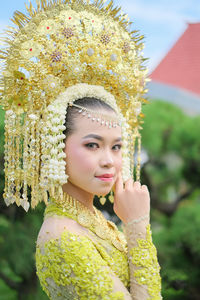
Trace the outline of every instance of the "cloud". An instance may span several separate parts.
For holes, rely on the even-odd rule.
[[[137,24],[137,25],[142,31],[145,35],[146,39],[144,40],[146,46],[144,50],[145,56],[150,58],[148,64],[150,71],[156,67],[156,66],[177,40],[183,33],[187,27],[187,23],[198,22],[200,21],[200,0],[175,0],[163,0],[159,2],[156,0],[127,0],[123,2],[121,0],[117,0],[117,4],[122,6],[122,10],[129,14],[130,20]]]
[[[143,1],[134,1],[134,2],[126,1],[123,6],[124,10],[131,16],[135,18],[138,18],[146,22],[168,24],[168,26],[174,26],[174,23],[185,22],[189,21],[190,22],[194,22],[199,20],[199,16],[198,11],[200,12],[200,5],[191,6],[192,0],[189,7],[187,0],[181,2],[177,0],[177,3],[173,1],[161,2],[159,4],[157,0],[155,3],[152,1],[147,2]],[[194,10],[196,13],[196,18],[194,15]]]

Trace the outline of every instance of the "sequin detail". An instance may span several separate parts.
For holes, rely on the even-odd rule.
[[[161,299],[160,292],[161,288],[160,267],[157,260],[157,251],[155,247],[152,242],[151,232],[150,228],[150,224],[147,224],[146,239],[142,239],[138,238],[137,241],[138,247],[134,247],[130,249],[130,257],[132,264],[138,268],[136,270],[134,267],[134,277],[138,284],[147,286],[148,294],[151,296],[147,299],[159,300]]]
[[[64,231],[59,239],[50,240],[42,247],[37,246],[36,253],[36,257],[37,275],[39,276],[42,287],[51,300],[60,299],[81,299],[79,300],[96,299],[121,300],[125,299],[123,292],[113,292],[113,280],[110,275],[110,268],[108,268],[107,264],[102,258],[93,244],[88,238],[81,236],[77,236],[67,231]],[[66,294],[72,297],[66,298]]]
[[[52,239],[45,243],[45,246],[37,246],[36,255],[36,261],[37,271],[42,287],[49,297],[54,300],[73,299],[120,299],[124,299],[125,294],[121,292],[114,292],[112,274],[119,278],[134,300],[158,300],[162,299],[160,294],[161,288],[161,281],[159,273],[160,268],[157,259],[157,254],[156,249],[152,242],[151,233],[149,224],[144,226],[145,232],[144,236],[134,223],[126,227],[126,233],[129,251],[127,252],[121,251],[107,239],[102,238],[89,228],[84,226],[88,231],[87,236],[82,236],[69,232],[66,228],[59,239]],[[47,206],[45,213],[45,218],[56,216],[58,218],[68,217],[76,220],[78,211],[74,206],[62,208],[55,205],[55,203],[52,203]],[[108,226],[117,230],[117,227],[111,222],[107,221]],[[123,237],[125,240],[124,234],[118,231]],[[143,292],[145,289],[145,297]]]
[[[72,28],[68,27],[69,28],[64,28],[63,32],[62,32],[64,36],[68,39],[72,37],[73,35],[74,37],[74,32]]]

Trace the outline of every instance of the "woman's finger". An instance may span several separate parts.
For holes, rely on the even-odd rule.
[[[137,188],[141,188],[141,185],[139,181],[135,181],[133,184],[134,187]]]
[[[145,185],[143,185],[142,184],[141,189],[146,190],[148,190],[147,186]]]
[[[118,175],[118,176],[115,183],[115,193],[119,193],[123,191],[123,181],[121,173],[121,171]]]
[[[132,178],[129,178],[125,183],[125,189],[129,189],[133,187],[133,182]]]

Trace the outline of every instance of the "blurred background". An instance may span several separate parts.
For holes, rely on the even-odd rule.
[[[145,47],[144,56],[149,58],[147,63],[151,80],[148,84],[148,92],[147,96],[149,103],[142,108],[145,116],[142,134],[142,183],[148,185],[151,195],[151,217],[153,240],[157,248],[159,261],[161,268],[163,298],[167,300],[200,300],[200,287],[199,283],[200,273],[200,133],[200,6],[200,2],[196,0],[165,0],[161,1],[149,0],[119,0],[114,3],[121,6],[124,12],[128,13],[133,23],[131,28],[140,30],[144,36]],[[4,125],[4,113],[0,109],[0,300],[18,300],[48,299],[41,289],[35,273],[35,262],[34,255],[36,238],[43,219],[44,206],[42,204],[27,214],[22,209],[15,206],[6,207],[2,198],[4,183],[3,163]],[[9,19],[15,10],[25,11],[24,0],[11,0],[7,2],[1,0],[0,19],[0,31],[12,22]],[[118,224],[118,221],[113,214],[112,205],[107,201],[104,207],[95,200],[96,205]]]

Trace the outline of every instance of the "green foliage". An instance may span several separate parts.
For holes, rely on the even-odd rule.
[[[21,208],[16,208],[14,205],[6,209],[11,217],[11,218],[0,214],[0,258],[1,272],[16,286],[17,294],[24,294],[23,298],[19,299],[26,299],[28,294],[30,299],[37,299],[33,297],[37,294],[40,299],[48,299],[43,294],[37,280],[35,266],[35,244],[42,221],[43,215],[44,205],[39,205],[37,209],[26,214]],[[1,292],[7,295],[5,299],[12,297],[9,299],[17,299],[19,298],[11,298],[16,296],[16,292],[4,284],[0,280],[0,292]]]
[[[200,169],[200,141],[199,136],[200,120],[200,116],[192,117],[187,116],[178,108],[171,104],[160,101],[153,101],[144,107],[145,119],[144,128],[142,133],[143,145],[149,156],[149,161],[143,166],[142,175],[143,182],[149,186],[151,194],[153,235],[153,239],[158,251],[159,261],[161,266],[162,286],[162,294],[164,299],[171,300],[190,300],[199,299],[200,295],[200,290],[198,282],[200,275],[199,267],[200,263],[200,239],[198,229],[200,226],[200,191],[199,187]]]
[[[3,280],[0,280],[0,299],[12,300],[16,300],[17,298],[17,292],[14,290],[8,287]]]
[[[200,228],[200,201],[185,201],[176,212],[168,222],[168,225],[165,224],[159,231],[155,231],[153,236],[154,242],[159,251],[159,260],[162,267],[161,270],[163,285],[163,295],[164,299],[178,299],[182,300],[195,299],[194,294],[199,294],[199,283],[200,271],[199,267],[200,263],[200,240],[198,228]]]
[[[142,136],[143,147],[149,151],[149,155],[156,156],[158,157],[164,153],[171,150],[169,146],[170,142],[168,144],[168,141],[173,133],[174,129],[187,119],[187,118],[179,108],[169,103],[161,101],[153,101],[144,107],[143,111],[145,115],[145,121],[143,125]]]
[[[148,152],[150,159],[157,160],[161,163],[159,167],[162,169],[162,163],[168,159],[167,164],[170,165],[170,156],[176,155],[175,162],[176,164],[178,161],[178,167],[173,165],[174,159],[171,166],[173,170],[173,176],[175,175],[174,171],[177,172],[181,171],[183,176],[190,184],[198,184],[200,176],[200,141],[199,136],[200,120],[200,116],[192,117],[187,116],[178,108],[172,104],[161,101],[152,101],[150,104],[145,106],[144,109],[145,119],[144,128],[142,132],[143,146]],[[184,161],[184,165],[180,163]]]

